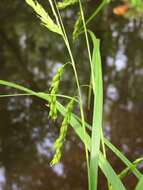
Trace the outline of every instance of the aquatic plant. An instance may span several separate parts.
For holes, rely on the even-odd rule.
[[[71,126],[74,130],[83,143],[85,150],[85,155],[87,164],[88,182],[88,190],[96,190],[98,183],[98,171],[99,167],[105,176],[108,182],[108,189],[120,190],[124,190],[126,189],[122,181],[122,179],[129,173],[127,172],[131,172],[138,178],[138,183],[135,190],[141,190],[143,182],[143,174],[138,170],[137,165],[143,160],[141,159],[131,162],[123,155],[121,151],[116,148],[103,134],[102,122],[103,104],[103,90],[102,67],[100,51],[100,40],[96,38],[95,34],[91,31],[87,29],[88,24],[97,14],[104,6],[110,2],[109,0],[103,0],[100,5],[96,9],[87,20],[85,19],[82,2],[79,0],[73,1],[67,0],[57,3],[56,0],[48,0],[53,14],[55,19],[51,17],[38,1],[30,0],[26,0],[26,3],[32,7],[36,14],[40,19],[42,24],[49,30],[59,35],[63,40],[68,51],[72,68],[73,68],[77,89],[77,94],[73,97],[61,94],[61,95],[58,94],[59,84],[61,76],[64,74],[64,65],[59,69],[57,73],[54,77],[51,84],[50,93],[42,92],[37,92],[17,84],[11,82],[0,80],[0,84],[6,86],[17,89],[24,92],[26,96],[27,95],[35,96],[44,100],[49,106],[50,110],[49,114],[51,118],[55,120],[58,116],[59,112],[63,117],[63,121],[61,125],[59,137],[57,139],[54,144],[55,153],[53,158],[51,162],[51,165],[57,164],[60,160],[62,155],[62,147],[66,137],[68,126]],[[89,58],[90,76],[91,80],[90,83],[94,98],[93,117],[92,123],[90,126],[85,120],[85,112],[83,104],[83,97],[81,89],[81,85],[79,79],[74,58],[70,44],[64,25],[59,8],[62,9],[68,8],[68,6],[72,6],[74,5],[79,7],[78,19],[75,24],[73,36],[79,37],[79,34],[84,34]],[[109,162],[106,153],[106,146],[127,166],[121,173],[117,174]],[[66,98],[71,101],[67,105],[64,106],[59,102],[58,97]],[[80,109],[80,114],[74,114],[72,110],[73,104]],[[91,47],[89,41],[89,37],[92,43],[92,49]],[[11,95],[0,95],[2,97]],[[87,131],[90,130],[90,133]]]

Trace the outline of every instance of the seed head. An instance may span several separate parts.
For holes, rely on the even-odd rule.
[[[54,77],[51,84],[50,93],[51,94],[50,107],[49,105],[50,109],[49,116],[53,119],[55,120],[57,118],[57,114],[56,101],[56,94],[58,93],[60,80],[63,73],[64,67],[66,65],[63,65],[63,66],[59,68],[57,73]]]
[[[63,143],[64,143],[67,132],[69,121],[70,123],[70,118],[73,107],[74,102],[73,98],[68,104],[66,108],[66,113],[61,126],[60,131],[59,137],[57,139],[54,144],[55,154],[51,162],[51,165],[57,164],[60,161],[62,152],[61,149],[62,151]]]

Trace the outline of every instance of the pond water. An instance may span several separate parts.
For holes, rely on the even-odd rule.
[[[61,163],[52,168],[50,165],[53,153],[53,143],[58,134],[61,120],[60,117],[57,122],[52,122],[48,116],[48,109],[45,105],[45,102],[35,98],[24,96],[20,97],[0,98],[0,190],[82,190],[87,189],[87,182],[85,156],[84,147],[72,129],[69,129],[63,152]],[[103,67],[104,85],[104,125],[105,133],[112,143],[116,145],[131,161],[143,155],[143,23],[141,19],[134,20],[116,16],[111,12],[116,3],[112,3],[108,8],[101,12],[91,25],[91,28],[101,40],[101,50]],[[48,91],[52,78],[60,65],[68,61],[69,59],[66,49],[62,41],[58,36],[53,34],[40,25],[32,10],[21,0],[7,0],[0,3],[0,79],[11,81],[22,84],[37,91]],[[89,84],[88,67],[88,58],[85,45],[82,37],[72,45],[80,80],[82,84]],[[60,88],[63,94],[74,95],[75,91],[75,81],[70,79],[74,76],[69,65],[66,69]],[[72,30],[77,10],[69,10],[63,13],[64,22],[70,36]],[[125,166],[110,152],[108,152],[108,158],[117,172],[122,170]],[[124,181],[128,189],[133,189],[136,182],[135,176],[129,175]],[[0,93],[19,93],[12,89],[0,86]],[[99,190],[106,190],[104,176],[101,175],[99,183]],[[88,3],[89,8],[88,12],[91,12],[95,4],[94,0]],[[87,106],[87,88],[83,86],[85,94],[85,110]],[[87,111],[87,120],[90,122],[92,115],[91,111]],[[139,169],[143,170],[142,164]],[[46,5],[46,1],[41,1]]]

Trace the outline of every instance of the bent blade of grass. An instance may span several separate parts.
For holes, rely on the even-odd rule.
[[[103,93],[102,74],[101,62],[100,51],[100,42],[95,36],[92,32],[89,32],[93,43],[93,48],[92,63],[91,61],[92,66],[91,69],[93,69],[92,74],[93,72],[92,77],[93,91],[95,92],[93,114],[92,130],[91,133],[92,133],[91,138],[91,148],[90,167],[90,174],[91,186],[91,190],[95,190],[97,189],[98,173],[99,158],[100,148],[101,135],[102,125],[102,121],[103,103]]]
[[[32,94],[33,95],[37,93],[35,92],[34,91],[27,88],[21,85],[19,85],[15,83],[7,81],[1,80],[0,79],[0,84],[6,86],[16,89],[23,91],[29,94]]]
[[[108,179],[114,189],[119,190],[125,190],[125,189],[121,181],[114,171],[110,164],[104,157],[101,152],[99,155],[99,165],[101,169],[105,175]],[[86,136],[85,134],[82,127],[80,122],[74,117],[74,114],[71,114],[70,125],[72,126],[76,133],[83,142],[83,143],[87,145],[89,152],[90,150],[91,140],[88,134],[86,132]],[[11,82],[0,80],[0,84],[6,86],[20,90],[45,100],[48,102],[50,101],[50,96],[45,93],[38,93],[34,91],[17,84]],[[57,108],[62,115],[64,116],[66,112],[65,108],[58,102],[57,103]]]
[[[123,161],[126,166],[130,168],[133,174],[139,179],[141,179],[142,175],[143,176],[137,168],[135,168],[133,164],[131,163],[133,162],[131,162],[124,156],[122,152],[117,149],[110,141],[105,138],[104,137],[104,141],[106,145],[106,147],[107,145],[109,149],[113,151],[111,152],[114,152],[117,156],[119,158]]]
[[[132,162],[132,165],[134,165],[130,167],[126,167],[125,169],[120,172],[118,176],[121,178],[119,179],[122,179],[128,175],[128,173],[132,171],[133,169],[134,171],[134,168],[138,167],[141,163],[142,161],[143,163],[143,158],[141,158],[143,157],[139,158]],[[139,179],[140,179],[140,178],[139,177]]]

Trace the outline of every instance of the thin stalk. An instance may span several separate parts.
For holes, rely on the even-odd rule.
[[[101,3],[93,13],[87,20],[85,23],[86,25],[87,26],[94,18],[102,9],[108,2],[107,0],[103,0]],[[83,32],[84,27],[81,27],[79,34],[79,35],[83,33],[84,31]]]
[[[101,4],[99,6],[94,12],[88,19],[86,22],[86,25],[88,25],[91,21],[102,9],[107,3],[107,0],[103,0]]]
[[[74,96],[74,98],[70,96],[59,94],[54,95],[56,94],[50,94],[46,93],[46,95],[50,96],[54,96],[53,95],[57,97],[66,99],[73,100],[77,103],[79,103],[79,102]],[[25,96],[32,96],[35,94],[31,95],[33,94],[29,94],[25,93],[27,94],[0,94],[0,98],[12,97]],[[38,92],[37,93],[41,94],[44,92]]]
[[[90,78],[90,85],[94,85],[95,84],[94,78],[93,75],[92,60],[91,53],[90,49],[88,36],[87,33],[87,28],[86,27],[84,15],[81,1],[79,0],[80,11],[81,13],[83,24],[85,37],[86,39],[86,41],[88,52],[90,64],[92,76]],[[92,89],[91,91],[91,87],[88,92],[88,106],[87,104],[89,110],[90,107],[91,95]],[[92,84],[92,80],[93,82],[94,84]],[[94,88],[93,89],[94,91]]]
[[[63,38],[69,54],[71,61],[74,73],[77,86],[79,97],[79,102],[80,110],[82,125],[84,132],[85,137],[86,137],[86,133],[85,120],[83,108],[83,103],[82,96],[81,92],[80,85],[78,77],[76,68],[74,59],[72,53],[68,38],[66,33],[64,25],[62,20],[61,17],[57,4],[56,0],[54,0],[54,2],[56,6],[57,11],[60,21],[58,23],[60,22],[60,27],[62,27],[63,33]],[[88,148],[86,143],[83,145],[85,145],[85,149],[86,159],[87,164],[88,178],[88,182],[90,178],[89,177],[89,163]]]
[[[50,5],[53,13],[55,17],[57,23],[60,28],[61,28],[59,20],[56,12],[53,4],[51,0],[49,0]]]
[[[83,23],[84,32],[86,40],[87,47],[89,58],[91,70],[92,76],[90,78],[90,85],[96,86],[95,85],[95,83],[93,75],[92,60],[92,59],[89,43],[89,39],[88,38],[86,25],[83,11],[81,0],[79,0],[79,3],[80,11]],[[90,108],[91,94],[92,90],[90,89],[89,88],[88,95],[88,110]],[[94,88],[93,89],[94,91]],[[94,93],[95,95],[95,92]]]

